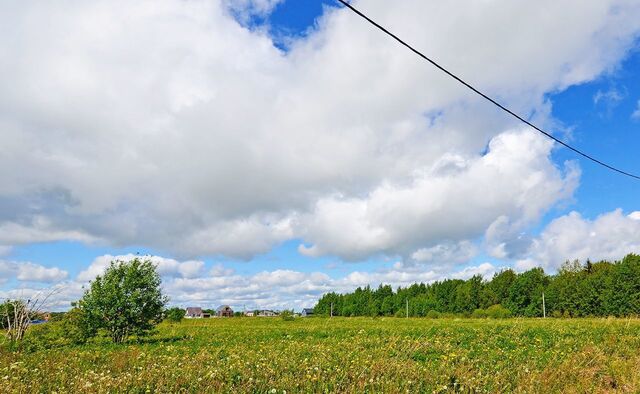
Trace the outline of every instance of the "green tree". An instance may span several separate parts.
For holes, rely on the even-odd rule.
[[[181,322],[185,315],[185,310],[181,308],[177,307],[173,307],[166,310],[164,315],[166,320],[177,323]]]
[[[504,305],[516,315],[530,317],[535,317],[542,316],[542,294],[549,282],[549,278],[544,272],[542,268],[534,268],[518,275],[509,290],[509,295]]]
[[[511,269],[507,269],[495,274],[490,282],[485,286],[481,295],[482,306],[486,308],[493,305],[504,303],[507,299],[509,295],[509,290],[518,275]]]
[[[83,312],[84,322],[91,332],[95,332],[99,329],[103,329],[108,332],[114,343],[123,343],[130,335],[145,336],[161,320],[164,307],[168,300],[162,293],[160,286],[161,280],[152,261],[136,259],[127,262],[121,261],[112,261],[103,276],[96,277],[77,305]]]
[[[612,283],[609,293],[610,312],[614,315],[621,316],[640,315],[640,255],[629,254],[621,262],[617,263],[611,279]]]

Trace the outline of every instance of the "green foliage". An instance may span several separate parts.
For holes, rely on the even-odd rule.
[[[429,311],[426,315],[427,318],[436,319],[441,317],[441,314],[438,312],[434,310],[429,310]]]
[[[578,261],[567,261],[556,275],[549,276],[540,267],[518,274],[509,269],[496,273],[490,281],[483,281],[479,275],[466,280],[449,279],[428,284],[414,284],[406,288],[399,288],[394,292],[390,286],[381,285],[375,290],[367,286],[346,294],[328,293],[321,297],[314,309],[318,315],[328,316],[332,303],[334,316],[405,316],[406,300],[409,300],[409,315],[413,317],[434,317],[433,313],[462,316],[483,317],[487,316],[495,318],[512,316],[539,317],[543,315],[542,294],[545,294],[547,316],[572,317],[607,316],[629,316],[640,315],[640,256],[631,254],[618,262],[587,262],[583,265]]]
[[[89,319],[87,319],[83,310],[77,307],[75,307],[68,312],[66,312],[59,322],[51,322],[46,324],[48,325],[59,324],[63,331],[65,339],[72,344],[82,344],[86,342],[96,334],[97,326],[89,324]]]
[[[507,318],[511,316],[511,311],[505,308],[501,305],[499,304],[498,304],[488,307],[485,311],[487,317],[496,319],[501,318]]]
[[[10,301],[6,301],[0,304],[0,329],[4,329],[8,328],[9,319],[10,318],[8,317],[13,315],[14,308],[14,304]]]
[[[293,311],[289,310],[285,310],[280,313],[280,315],[281,319],[285,321],[293,321],[294,319],[294,315]]]
[[[63,314],[58,314],[57,318],[46,323],[31,326],[27,332],[20,348],[26,351],[34,351],[57,348],[72,345],[84,344],[94,335],[86,325],[83,317],[83,313],[79,308],[74,308],[68,312]]]
[[[168,309],[167,309],[164,314],[166,320],[172,322],[177,323],[181,322],[185,315],[185,310],[181,308],[177,307],[173,307]]]
[[[106,330],[114,343],[123,343],[131,334],[139,337],[147,335],[154,326],[161,321],[163,312],[167,299],[162,293],[160,288],[161,280],[152,262],[148,260],[143,261],[137,258],[129,262],[113,261],[103,275],[96,277],[77,305],[83,313],[82,321],[88,332],[94,333],[99,329]]]
[[[60,321],[52,323],[39,324],[30,327],[24,339],[20,345],[20,348],[25,351],[33,351],[50,349],[71,344],[71,342],[67,339],[65,330]]]
[[[488,316],[487,311],[484,309],[476,309],[472,312],[471,317],[474,318],[487,318]]]
[[[279,393],[535,393],[640,393],[639,365],[640,319],[522,319],[513,320],[445,319],[339,318],[296,319],[292,322],[279,319],[186,319],[180,324],[161,323],[153,337],[123,346],[114,346],[103,340],[95,340],[81,346],[43,347],[17,352],[0,349],[0,393]],[[50,329],[45,324],[31,329]]]

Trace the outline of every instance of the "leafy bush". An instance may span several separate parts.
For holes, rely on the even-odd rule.
[[[511,311],[499,304],[498,304],[490,306],[486,309],[486,313],[487,317],[496,319],[499,318],[507,318],[511,316],[512,315]]]
[[[31,326],[27,332],[21,347],[24,351],[34,351],[72,345],[84,344],[93,336],[95,335],[85,323],[81,310],[73,307],[70,311],[58,316],[58,320]]]
[[[67,345],[70,343],[66,337],[64,328],[61,322],[54,322],[52,323],[45,323],[31,326],[27,332],[24,339],[21,344],[21,348],[26,351],[34,351],[50,349]]]
[[[441,317],[441,314],[438,312],[434,310],[430,310],[426,315],[427,318],[436,319]]]
[[[471,315],[472,318],[487,318],[488,316],[488,314],[486,310],[482,309],[475,309]]]
[[[63,315],[59,323],[63,330],[64,336],[70,344],[81,344],[85,343],[96,334],[95,328],[88,324],[88,321],[82,309],[75,307]],[[54,324],[58,324],[56,321]],[[49,324],[53,323],[46,323]]]
[[[290,310],[283,310],[280,315],[283,321],[293,321],[294,319],[294,315],[292,311]]]
[[[181,308],[177,307],[173,307],[168,309],[164,312],[165,320],[172,322],[178,323],[181,322],[185,315],[185,310]]]

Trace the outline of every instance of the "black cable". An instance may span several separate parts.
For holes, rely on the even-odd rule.
[[[367,16],[344,0],[336,0],[352,11],[385,33],[413,52],[439,69],[466,87],[496,106],[537,131],[556,142],[591,161],[623,175],[640,180],[640,176],[636,175],[630,173],[603,162],[584,152],[564,142],[530,122],[490,97],[448,70],[407,43],[391,32]]]

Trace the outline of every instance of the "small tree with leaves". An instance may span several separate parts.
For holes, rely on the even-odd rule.
[[[113,261],[102,276],[98,276],[90,285],[89,289],[85,291],[83,298],[76,305],[82,312],[85,326],[89,332],[96,332],[100,329],[104,329],[109,333],[114,343],[123,343],[130,335],[145,336],[162,320],[164,307],[168,300],[161,292],[161,279],[154,264],[149,260],[141,260],[137,258],[130,261]]]

